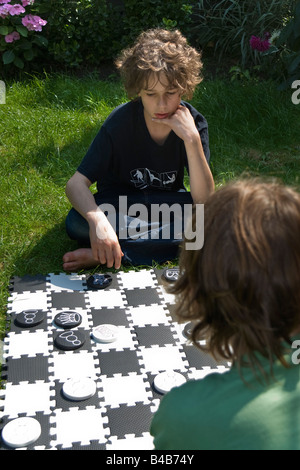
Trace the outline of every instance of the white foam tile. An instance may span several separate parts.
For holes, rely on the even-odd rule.
[[[24,413],[29,416],[33,416],[37,412],[42,412],[47,415],[51,413],[50,405],[53,394],[50,389],[50,383],[39,382],[31,384],[25,382],[20,382],[17,386],[7,382],[6,386],[5,399],[3,405],[3,415],[7,415],[10,417],[18,417],[18,414]],[[52,405],[55,404],[53,400]]]
[[[183,355],[176,346],[168,345],[163,346],[165,347],[154,346],[149,348],[141,347],[140,349],[142,358],[139,358],[141,362],[145,367],[145,372],[158,373],[159,371],[178,370],[185,371],[188,365]]]
[[[52,431],[54,440],[52,441],[52,445],[60,445],[63,447],[71,447],[73,443],[81,443],[81,445],[90,445],[90,441],[94,440],[105,441],[107,433],[104,426],[104,420],[102,415],[102,411],[93,407],[88,407],[84,410],[78,410],[77,408],[73,408],[68,411],[56,410],[55,415],[51,420],[53,426]]]
[[[83,351],[76,353],[68,351],[62,354],[54,352],[51,361],[51,366],[49,366],[49,372],[53,373],[53,380],[58,380],[64,383],[68,378],[89,377],[96,379],[100,372],[99,368],[95,368],[95,359],[93,354],[86,351]]]
[[[112,308],[116,307],[125,308],[127,303],[124,293],[122,291],[114,289],[110,289],[112,290],[87,291],[86,295],[89,302],[91,308],[104,308],[102,307]]]
[[[165,308],[163,305],[151,305],[149,306],[128,307],[127,311],[131,316],[134,325],[141,327],[151,324],[152,326],[160,324],[168,324],[170,321]]]
[[[48,310],[49,295],[47,292],[41,291],[34,292],[30,292],[16,293],[14,291],[9,299],[9,312],[19,313],[25,310],[35,309],[42,310]]]
[[[131,374],[127,376],[123,376],[120,374],[116,374],[112,377],[101,377],[101,385],[103,392],[105,404],[113,407],[117,407],[121,404],[126,404],[129,406],[133,406],[137,402],[147,403],[152,397],[149,389],[147,391],[147,384],[143,375]]]
[[[51,291],[57,292],[68,291],[70,292],[75,291],[80,291],[84,290],[86,285],[86,281],[85,276],[74,273],[69,274],[63,273],[56,274],[50,273],[47,278],[47,283],[48,281],[47,288]]]
[[[150,287],[154,288],[157,287],[157,282],[154,278],[154,272],[151,270],[142,270],[138,271],[122,272],[118,273],[118,277],[120,284],[123,289],[133,289]]]
[[[51,347],[49,335],[47,331],[40,330],[36,330],[35,332],[26,331],[16,334],[12,332],[8,334],[5,340],[4,345],[4,357],[11,357],[18,358],[23,355],[31,357],[35,356],[38,354],[46,355],[46,356],[50,354]]]

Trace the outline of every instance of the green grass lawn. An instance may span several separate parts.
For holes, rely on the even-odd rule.
[[[94,74],[80,79],[62,75],[45,76],[41,78],[29,77],[21,82],[7,83],[6,104],[0,106],[0,188],[1,206],[0,281],[1,285],[0,302],[0,335],[3,336],[9,279],[14,275],[55,272],[62,272],[62,257],[65,252],[76,247],[65,234],[64,221],[70,205],[65,196],[64,188],[67,180],[73,174],[102,123],[115,106],[127,100],[119,81],[99,81]],[[284,183],[300,187],[300,106],[293,105],[291,99],[292,91],[279,92],[272,82],[234,82],[216,80],[203,82],[196,91],[192,104],[207,118],[209,125],[212,169],[217,187],[242,175],[280,178]]]

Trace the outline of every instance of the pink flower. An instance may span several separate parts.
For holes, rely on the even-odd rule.
[[[11,0],[0,0],[0,4],[5,4],[10,3]]]
[[[22,2],[23,7],[27,7],[25,6],[32,5],[34,2],[34,0],[21,0]]]
[[[23,6],[18,4],[14,4],[16,5],[6,5],[7,8],[9,13],[11,16],[20,15],[20,14],[25,12],[25,10]]]
[[[262,38],[252,35],[250,41],[250,45],[253,50],[257,50],[261,52],[263,52],[269,49],[270,47],[270,42],[269,37],[270,39],[270,35],[269,33],[265,33],[264,38]]]
[[[30,31],[42,31],[42,27],[46,25],[48,21],[44,20],[38,16],[28,15],[26,15],[22,20],[22,24]]]
[[[5,36],[5,42],[7,43],[11,43],[15,41],[20,39],[20,34],[17,32],[15,31]]]
[[[4,19],[9,15],[9,11],[8,6],[10,5],[8,5],[4,4],[6,5],[1,5],[0,8],[0,17]]]

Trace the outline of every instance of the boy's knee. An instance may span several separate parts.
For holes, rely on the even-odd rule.
[[[68,214],[66,218],[66,231],[68,235],[72,240],[76,240],[81,243],[88,244],[90,243],[89,236],[89,227],[87,222],[76,210],[72,208]]]

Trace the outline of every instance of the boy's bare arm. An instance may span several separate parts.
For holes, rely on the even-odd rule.
[[[107,264],[107,267],[111,267],[114,265],[116,269],[120,268],[123,254],[116,234],[104,213],[98,207],[90,190],[91,181],[79,172],[75,173],[66,184],[66,194],[72,205],[87,221],[89,225],[89,232],[92,252],[95,259],[101,264]]]
[[[179,107],[173,115],[165,119],[153,119],[153,121],[168,125],[184,142],[188,159],[190,179],[190,187],[191,193],[194,203],[204,203],[208,197],[214,190],[214,180],[208,164],[205,157],[199,133],[197,129],[193,118],[189,110],[185,107],[180,105]]]
[[[189,167],[190,189],[194,203],[205,203],[207,199],[214,190],[214,180],[210,169],[205,157],[199,133],[197,131],[197,135],[185,141],[185,144]]]

